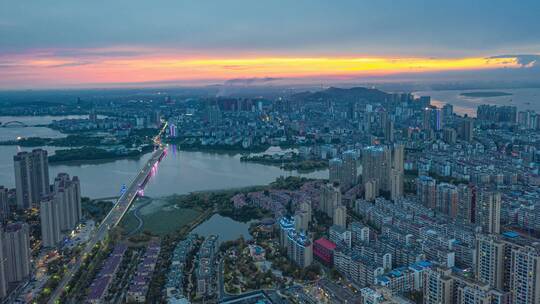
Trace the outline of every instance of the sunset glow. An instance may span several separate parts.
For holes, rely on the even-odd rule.
[[[27,55],[12,56],[10,61],[0,59],[2,66],[0,70],[0,87],[7,87],[30,82],[34,84],[39,83],[58,86],[104,84],[112,85],[126,83],[149,83],[169,81],[188,82],[192,83],[214,81],[224,81],[228,79],[259,77],[288,78],[324,77],[335,78],[347,78],[441,71],[493,69],[498,68],[516,68],[521,66],[516,58],[416,58],[364,57],[316,57],[256,56],[221,58],[213,56],[177,56],[168,54],[160,56],[145,55],[141,56],[96,56],[64,57],[41,54],[37,56]]]

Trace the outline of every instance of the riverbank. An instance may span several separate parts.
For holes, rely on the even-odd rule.
[[[316,160],[304,159],[300,158],[297,154],[287,155],[270,155],[244,155],[239,159],[243,162],[249,162],[261,164],[266,165],[276,166],[287,171],[296,171],[304,173],[307,173],[328,168],[328,162],[324,160]]]
[[[48,156],[49,163],[54,164],[82,164],[84,163],[112,161],[122,159],[137,158],[153,150],[153,146],[147,145],[149,146],[144,146],[138,149],[128,150],[107,150],[100,148],[88,147],[69,149],[56,150],[54,155]]]

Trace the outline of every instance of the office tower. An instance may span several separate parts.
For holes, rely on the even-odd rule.
[[[6,297],[8,289],[7,275],[6,270],[6,261],[4,257],[5,245],[4,234],[2,229],[0,229],[0,300],[4,299],[4,297]]]
[[[513,304],[521,304],[540,303],[540,250],[538,247],[524,246],[525,247],[513,248],[511,252],[511,265],[510,280],[511,302]]]
[[[501,194],[497,192],[490,191],[485,189],[480,189],[477,194],[476,200],[475,217],[475,223],[483,229],[481,230],[485,233],[500,234],[500,224],[501,202]]]
[[[472,142],[474,138],[474,122],[471,118],[467,118],[462,121],[461,126],[461,134],[460,134],[462,139],[469,142]]]
[[[19,282],[29,277],[30,273],[30,254],[29,229],[27,224],[20,222],[8,224],[5,228],[4,233],[4,258],[6,262],[6,277],[8,282]]]
[[[443,133],[443,139],[446,143],[451,145],[456,143],[457,139],[457,134],[455,130],[451,128],[444,128]]]
[[[31,205],[39,203],[41,196],[46,196],[50,193],[47,151],[40,149],[36,149],[31,152],[20,152],[14,156],[14,163],[16,187],[17,207],[19,209],[26,209],[31,207]]]
[[[299,232],[294,230],[290,230],[288,234],[288,243],[287,254],[289,258],[297,265],[301,268],[305,268],[311,265],[313,258],[313,249],[312,242],[308,236],[303,232]]]
[[[458,211],[458,190],[456,186],[446,183],[442,183],[437,186],[437,191],[436,210],[450,216],[451,218],[456,218]]]
[[[333,224],[341,227],[346,228],[346,224],[347,210],[345,206],[341,205],[334,210],[333,217]]]
[[[343,155],[342,185],[346,188],[343,189],[348,189],[353,186],[356,185],[358,172],[357,171],[357,156],[355,151],[350,150],[344,152]]]
[[[475,194],[474,190],[471,186],[463,184],[457,185],[458,195],[458,213],[456,219],[461,223],[469,224],[474,223],[475,219]]]
[[[504,264],[505,254],[504,245],[495,235],[478,235],[476,241],[476,264],[475,275],[477,280],[483,283],[489,284],[492,288],[503,289],[504,269]]]
[[[8,193],[8,189],[2,186],[0,186],[0,221],[4,221],[8,218],[10,210],[9,211]]]
[[[390,188],[391,186],[390,195],[392,201],[396,201],[401,198],[403,197],[403,173],[402,173],[395,169],[391,169],[390,182]]]
[[[374,179],[365,182],[364,187],[364,197],[366,201],[374,201],[375,199],[378,195],[379,194],[378,191],[377,181]]]
[[[78,224],[82,217],[80,183],[77,176],[71,178],[67,173],[59,173],[54,181],[53,190],[54,199],[58,207],[60,216],[60,231],[68,231],[73,229]]]
[[[326,184],[321,187],[321,196],[319,204],[319,208],[322,212],[326,213],[328,217],[333,218],[334,211],[340,204],[341,206],[342,196],[339,187],[330,184]]]
[[[341,159],[337,158],[332,158],[334,159],[329,160],[329,182],[332,183],[341,183],[342,179],[343,162]]]
[[[432,209],[436,207],[436,180],[428,176],[422,175],[417,180],[417,196],[421,204],[427,207]]]
[[[40,204],[40,217],[41,223],[42,245],[44,247],[54,247],[61,241],[62,237],[60,229],[60,212],[58,204],[58,200],[56,200],[51,197],[43,198]]]

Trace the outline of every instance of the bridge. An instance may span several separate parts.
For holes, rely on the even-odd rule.
[[[153,140],[156,144],[159,144],[158,148],[154,151],[151,157],[137,175],[131,182],[127,188],[118,199],[112,209],[105,217],[97,228],[94,230],[82,252],[76,258],[76,260],[66,273],[56,288],[52,293],[47,304],[56,304],[64,290],[81,266],[85,257],[91,252],[94,246],[105,239],[111,229],[117,226],[125,215],[135,200],[142,192],[152,174],[154,173],[159,163],[166,154],[166,147],[160,144],[160,138],[166,128],[167,124],[165,122],[165,126],[161,129],[159,133]]]
[[[2,123],[1,122],[0,127],[9,128],[9,127],[13,128],[22,127],[28,127],[28,125],[23,122],[19,121],[7,121],[9,122]]]

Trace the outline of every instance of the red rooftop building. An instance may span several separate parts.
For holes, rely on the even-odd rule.
[[[313,247],[313,253],[314,255],[319,261],[328,266],[332,266],[333,264],[333,257],[334,251],[336,247],[336,244],[329,240],[323,237],[314,242]]]

